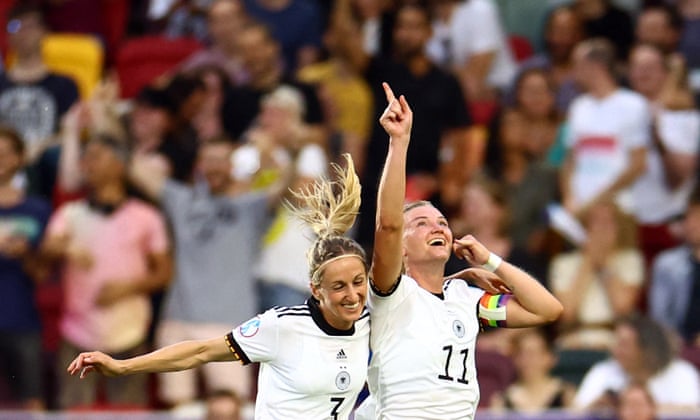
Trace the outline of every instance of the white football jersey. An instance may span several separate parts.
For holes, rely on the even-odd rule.
[[[376,420],[403,419],[441,420],[450,419],[473,419],[479,399],[479,389],[476,377],[474,355],[477,335],[480,329],[477,313],[478,303],[484,292],[480,289],[471,287],[463,280],[448,280],[443,286],[444,300],[420,287],[415,280],[407,276],[402,276],[395,290],[386,297],[371,291],[368,302],[372,320],[371,345],[373,353],[367,380],[376,405]]]
[[[351,330],[338,330],[325,321],[315,300],[310,298],[306,304],[290,307],[279,307],[273,308],[239,326],[226,336],[228,343],[244,364],[261,362],[258,380],[258,391],[255,409],[255,418],[289,420],[295,419],[342,420],[348,419],[366,379],[369,356],[369,314],[366,310]]]

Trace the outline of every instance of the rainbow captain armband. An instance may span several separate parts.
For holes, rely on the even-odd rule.
[[[484,293],[479,302],[478,307],[478,316],[483,328],[487,328],[506,327],[506,305],[512,296],[512,294],[501,294],[495,295],[488,293]]]

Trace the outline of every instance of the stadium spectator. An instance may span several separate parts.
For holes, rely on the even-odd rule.
[[[681,35],[683,31],[683,20],[675,5],[660,2],[643,8],[636,19],[635,30],[635,38],[637,43],[654,45],[658,48],[665,54],[669,54],[677,51]]]
[[[288,135],[298,129],[302,123],[303,111],[303,97],[298,90],[288,86],[281,86],[263,98],[261,113],[256,120],[256,126],[251,130],[248,143],[238,148],[233,155],[234,175],[237,181],[251,185],[255,189],[261,189],[278,180],[285,167],[293,163],[295,174],[290,190],[302,192],[327,173],[328,160],[323,149],[317,145],[307,143],[293,144],[289,141],[299,137]],[[275,306],[291,306],[303,303],[308,296],[308,271],[306,267],[306,250],[310,248],[316,238],[312,229],[302,223],[301,219],[281,203],[275,210],[275,218],[262,241],[262,247],[259,260],[255,264],[254,271],[258,282],[259,310],[264,311]],[[304,205],[292,195],[286,198],[300,206]]]
[[[227,74],[230,83],[236,85],[246,82],[248,77],[243,65],[240,49],[238,43],[238,35],[248,18],[240,0],[213,0],[207,11],[207,30],[210,43],[207,47],[195,53],[184,62],[181,67],[181,71],[188,71],[203,66],[218,66]]]
[[[651,286],[649,290],[649,314],[658,322],[676,331],[691,346],[700,348],[700,282],[700,252],[700,197],[697,189],[691,197],[686,209],[682,224],[682,234],[685,242],[679,246],[660,253],[654,261],[651,276]]]
[[[692,412],[700,408],[700,378],[695,368],[689,363],[676,357],[668,334],[659,324],[644,316],[633,316],[619,319],[615,328],[615,344],[611,349],[612,358],[596,363],[585,376],[577,392],[574,402],[575,407],[591,410],[601,410],[614,411],[615,401],[620,392],[633,383],[645,384],[657,406],[660,413],[671,413]]]
[[[279,45],[285,74],[294,75],[301,68],[318,60],[321,52],[322,16],[318,3],[302,0],[242,0],[246,11],[250,16],[267,26]]]
[[[215,338],[181,341],[145,355],[125,360],[116,360],[100,352],[80,353],[66,369],[72,375],[79,373],[82,379],[92,370],[111,376],[150,372],[170,372],[187,370],[209,362],[239,361],[245,365],[260,361],[259,390],[256,401],[255,418],[280,420],[299,415],[310,418],[348,418],[366,378],[369,353],[369,315],[365,307],[369,264],[360,245],[343,235],[353,224],[359,205],[359,181],[349,157],[345,169],[336,166],[338,179],[333,182],[319,182],[298,197],[304,206],[293,211],[309,224],[318,236],[309,253],[309,268],[311,296],[304,305],[274,308]],[[226,272],[230,277],[236,273]]]
[[[469,0],[465,1],[449,0],[437,0],[434,5],[436,17],[433,21],[432,37],[427,45],[428,55],[433,61],[456,75],[462,86],[465,97],[470,104],[489,102],[497,103],[500,99],[500,92],[504,92],[510,85],[517,69],[500,17],[496,3],[492,0]]]
[[[636,226],[633,219],[622,211],[612,202],[599,202],[588,209],[583,219],[586,235],[586,242],[578,249],[555,256],[551,263],[549,277],[551,289],[564,305],[564,311],[560,320],[559,346],[565,349],[587,349],[605,351],[613,343],[613,323],[616,318],[633,313],[640,299],[644,280],[644,263],[642,255],[636,244]]]
[[[612,45],[604,39],[597,38],[582,42],[575,50],[574,57],[576,82],[585,88],[586,94],[579,96],[571,105],[568,116],[567,155],[561,171],[562,204],[571,214],[577,214],[601,199],[614,198],[624,211],[632,211],[634,207],[632,187],[646,169],[646,154],[650,139],[651,122],[648,103],[640,94],[619,87],[615,73],[615,59]]]
[[[673,230],[676,220],[685,210],[688,198],[696,181],[698,150],[700,143],[700,114],[694,106],[692,92],[688,89],[686,73],[681,57],[677,55],[666,59],[661,50],[651,45],[639,45],[632,48],[629,63],[629,79],[631,87],[648,100],[652,111],[652,140],[647,153],[647,169],[634,186],[634,213],[640,225],[640,244],[649,265],[657,253],[678,244],[679,240]]]
[[[152,315],[149,294],[162,288],[169,282],[171,274],[170,247],[164,220],[158,211],[139,200],[129,197],[126,188],[126,181],[129,153],[122,141],[105,134],[93,134],[85,147],[81,162],[84,178],[89,190],[87,198],[62,205],[51,217],[42,249],[45,258],[64,263],[62,277],[64,292],[64,310],[60,324],[62,342],[57,361],[62,370],[78,352],[90,349],[100,349],[127,357],[142,352]],[[147,403],[146,381],[142,376],[106,383],[106,401],[112,404],[143,405]],[[60,375],[59,405],[63,408],[90,405],[97,401],[99,382],[94,378],[86,382],[66,381],[64,375]]]
[[[0,307],[0,354],[5,363],[7,382],[13,392],[13,401],[25,409],[44,409],[43,386],[41,325],[35,295],[35,282],[42,280],[37,275],[37,248],[41,241],[51,210],[49,203],[37,197],[27,195],[13,184],[13,178],[22,167],[24,159],[24,142],[15,130],[5,127],[0,128],[0,293],[3,297],[3,303]]]
[[[520,111],[513,109],[505,109],[495,120],[495,128],[489,140],[485,171],[494,179],[503,184],[504,192],[509,210],[509,228],[507,233],[514,248],[520,251],[521,257],[513,260],[516,264],[528,270],[537,278],[546,279],[547,265],[548,258],[545,251],[548,225],[545,215],[546,206],[558,198],[557,174],[555,168],[540,160],[533,160],[528,147],[529,120]]]
[[[230,328],[230,323],[242,323],[256,313],[258,301],[251,262],[257,259],[261,240],[271,218],[270,210],[276,208],[280,196],[288,182],[286,176],[267,190],[251,193],[242,192],[231,178],[233,144],[226,139],[214,139],[202,144],[197,155],[197,171],[193,185],[184,184],[166,176],[151,165],[148,160],[135,157],[131,166],[131,179],[150,198],[160,203],[169,220],[174,239],[175,257],[175,275],[164,299],[164,310],[156,335],[156,344],[161,347],[185,340],[197,340],[222,335]],[[252,371],[236,364],[228,364],[222,366],[206,365],[203,370],[206,390],[231,389],[244,399],[249,397]],[[181,405],[193,402],[197,397],[197,370],[160,374],[159,395],[162,401],[170,405]]]
[[[569,6],[559,6],[551,11],[546,20],[544,28],[544,51],[524,61],[520,66],[520,72],[533,68],[540,68],[545,70],[553,82],[556,94],[556,107],[561,114],[565,114],[574,98],[580,94],[580,89],[575,85],[573,74],[573,52],[576,45],[583,40],[585,35],[582,23],[575,11]],[[520,80],[519,75],[515,80]]]
[[[594,38],[603,38],[607,40],[615,46],[614,51],[618,60],[624,62],[628,56],[629,50],[633,43],[634,37],[634,30],[632,18],[628,12],[618,7],[610,0],[574,0],[573,5],[574,9],[583,23],[585,31],[587,37]]]
[[[620,420],[656,420],[656,404],[648,389],[644,385],[638,384],[631,384],[621,391],[617,399],[617,408],[616,406],[617,418]]]
[[[14,65],[0,76],[0,121],[17,130],[24,141],[31,166],[28,171],[30,190],[50,200],[55,182],[58,164],[59,148],[55,146],[46,149],[47,143],[59,128],[60,118],[78,98],[77,84],[70,78],[51,72],[44,63],[41,51],[42,41],[48,30],[41,9],[30,2],[18,2],[7,14],[8,45],[16,57]]]
[[[513,359],[518,376],[517,380],[502,393],[493,397],[491,407],[498,409],[503,409],[530,414],[540,413],[549,410],[562,410],[568,408],[571,404],[576,391],[575,386],[550,374],[557,361],[557,357],[552,341],[543,329],[530,329],[514,334],[513,339],[514,354]]]
[[[300,90],[304,96],[305,117],[302,129],[298,134],[312,142],[321,145],[326,145],[327,137],[325,124],[317,94],[313,88],[306,84],[297,82],[285,76],[280,65],[281,61],[280,46],[265,26],[257,23],[248,23],[239,34],[239,45],[245,68],[250,77],[248,83],[240,86],[234,86],[226,92],[222,109],[222,118],[225,132],[230,138],[243,143],[245,131],[253,125],[255,117],[259,114],[261,98],[283,84],[290,85]]]
[[[350,153],[360,174],[364,171],[365,149],[371,128],[373,111],[372,95],[369,87],[361,75],[353,68],[351,60],[353,52],[347,50],[349,43],[343,42],[342,37],[361,37],[360,23],[357,18],[343,19],[347,15],[354,16],[347,10],[338,10],[350,7],[350,1],[342,0],[336,3],[330,19],[330,24],[323,38],[329,56],[327,60],[306,66],[296,74],[299,80],[316,86],[331,133],[329,144],[330,156],[334,160],[342,153]]]

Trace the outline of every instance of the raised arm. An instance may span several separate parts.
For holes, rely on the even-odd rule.
[[[401,272],[402,260],[403,208],[406,186],[406,159],[413,117],[412,111],[403,95],[397,100],[388,84],[384,83],[383,86],[386,94],[388,105],[380,119],[381,124],[389,136],[389,147],[384,168],[379,185],[372,273],[372,281],[375,288],[380,292],[388,292],[395,284]]]
[[[68,373],[72,375],[79,373],[82,379],[90,372],[95,371],[107,376],[118,376],[141,373],[167,372],[187,370],[209,362],[238,360],[237,356],[229,349],[224,336],[211,339],[192,341],[183,341],[143,355],[123,360],[118,360],[98,351],[80,353],[70,364],[67,369]]]
[[[129,177],[133,184],[143,192],[147,196],[155,201],[160,201],[162,191],[168,176],[165,169],[156,159],[143,155],[137,154],[132,157],[129,169]]]
[[[524,271],[513,265],[497,257],[471,235],[468,235],[461,239],[455,240],[455,253],[459,256],[464,258],[471,264],[475,266],[485,266],[492,270],[504,281],[514,298],[509,300],[506,307],[506,321],[508,327],[530,327],[550,323],[556,321],[563,311],[562,305],[541,283]]]

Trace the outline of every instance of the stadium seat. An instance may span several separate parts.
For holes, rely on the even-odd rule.
[[[122,98],[132,98],[145,86],[149,84],[159,77],[171,71],[193,53],[202,48],[202,44],[194,38],[170,38],[159,36],[144,36],[127,40],[120,46],[116,54],[115,64],[119,80]]]
[[[63,33],[53,33],[45,36],[42,47],[42,54],[47,67],[53,71],[72,77],[78,86],[81,98],[88,98],[101,79],[104,65],[104,49],[97,37],[85,34]]]
[[[519,63],[531,57],[534,53],[534,49],[529,39],[523,36],[511,34],[508,38],[509,45],[516,61]]]
[[[581,383],[586,374],[594,364],[608,358],[610,353],[604,351],[590,350],[561,350],[557,352],[558,357],[558,361],[552,372],[553,375],[561,378],[564,380],[577,386]]]

